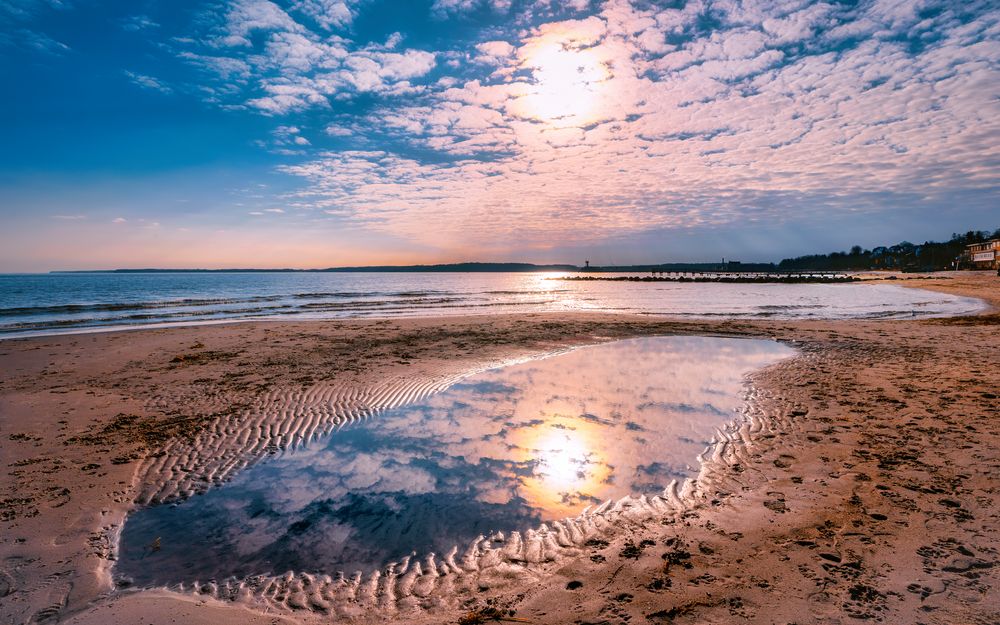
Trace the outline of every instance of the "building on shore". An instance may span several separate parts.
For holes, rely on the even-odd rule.
[[[1000,269],[1000,239],[994,239],[985,242],[968,245],[965,252],[962,264],[975,269]]]

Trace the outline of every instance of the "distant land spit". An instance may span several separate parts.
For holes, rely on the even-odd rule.
[[[330,273],[351,272],[541,272],[548,271],[581,272],[696,271],[715,271],[739,268],[743,271],[764,271],[777,269],[773,263],[746,264],[734,263],[672,263],[653,265],[632,265],[622,266],[586,267],[564,264],[499,263],[466,262],[462,263],[425,265],[397,265],[340,267],[313,269],[270,269],[248,268],[213,269],[170,269],[156,268],[134,269],[54,271],[49,273],[249,273],[259,273],[326,272]]]

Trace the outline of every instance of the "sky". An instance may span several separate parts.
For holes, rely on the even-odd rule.
[[[626,0],[0,0],[0,271],[142,267],[314,267],[479,260],[608,264],[732,260],[767,261],[803,254],[950,237],[951,232],[1000,227],[1000,7],[992,1]]]

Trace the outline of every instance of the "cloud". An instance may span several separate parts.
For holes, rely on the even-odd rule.
[[[270,147],[272,152],[283,155],[299,155],[304,154],[303,148],[311,145],[311,143],[306,137],[302,135],[300,127],[289,125],[279,125],[271,133],[271,138],[270,143],[266,142],[258,142],[264,147]]]
[[[434,68],[436,62],[435,53],[421,50],[408,50],[402,53],[388,52],[374,52],[366,56],[380,66],[379,73],[381,78],[390,80],[398,80],[416,78],[424,75]],[[365,58],[366,55],[360,54],[357,58]]]
[[[159,27],[160,25],[149,17],[145,15],[135,15],[121,20],[121,25],[122,29],[128,32],[136,32]]]
[[[508,11],[511,6],[511,0],[434,0],[432,7],[432,11],[440,15],[465,12],[483,7],[485,7],[499,13]]]
[[[178,57],[198,67],[213,73],[219,78],[230,83],[242,83],[251,77],[252,70],[250,64],[244,60],[238,58],[197,54],[189,51],[178,52]]]
[[[125,70],[123,73],[135,84],[141,87],[158,91],[167,94],[172,93],[172,88],[154,77]]]
[[[283,211],[383,234],[416,247],[484,252],[513,246],[543,249],[662,231],[819,218],[830,214],[892,212],[949,206],[950,196],[987,197],[999,187],[1000,105],[994,85],[1000,84],[1000,14],[987,3],[873,1],[854,4],[809,1],[707,0],[682,3],[553,1],[436,0],[426,22],[399,33],[393,24],[366,37],[368,20],[358,18],[376,4],[350,0],[223,0],[218,11],[203,13],[183,36],[171,39],[145,15],[128,19],[121,27],[144,31],[181,62],[169,81],[127,70],[125,76],[144,89],[196,93],[215,106],[268,116],[254,137],[262,148],[281,157],[279,170],[300,184],[293,192],[246,205],[256,217]],[[69,49],[20,20],[3,37],[6,42],[58,54]],[[18,15],[46,11],[46,3],[20,2]]]
[[[251,47],[250,35],[263,31],[276,31],[299,32],[305,30],[276,4],[267,0],[235,0],[230,2],[225,14],[225,18],[215,41],[216,45],[234,47]]]
[[[122,217],[117,217],[112,220],[112,224],[113,223],[117,224],[126,223],[126,219]]]
[[[23,20],[28,20],[47,10],[57,10],[70,8],[74,3],[68,0],[4,0],[0,2],[0,18]]]
[[[348,51],[341,45],[315,41],[299,33],[289,32],[278,32],[271,35],[266,43],[265,56],[260,60],[261,66],[280,70],[284,75],[310,72],[314,69],[336,69],[349,54]]]
[[[87,218],[86,215],[80,214],[75,214],[67,215],[62,214],[58,215],[52,215],[51,218],[58,220],[65,220],[70,221],[83,220]]]
[[[610,0],[592,17],[543,23],[519,36],[516,45],[492,38],[472,46],[466,79],[419,91],[405,104],[389,103],[373,111],[361,126],[372,144],[403,142],[413,149],[329,152],[280,169],[308,183],[294,198],[303,205],[409,241],[450,249],[573,244],[666,229],[719,227],[737,222],[777,222],[839,213],[892,210],[894,206],[948,206],[949,189],[995,189],[1000,186],[995,166],[1000,138],[1000,111],[990,86],[999,80],[998,14],[988,11],[961,18],[947,9],[922,13],[877,2],[852,9],[798,2],[785,9],[770,3],[713,3],[710,11],[719,28],[704,28],[705,10],[640,8],[621,0]],[[873,35],[855,40],[850,32]],[[461,1],[447,7],[472,8]]]
[[[55,56],[70,52],[70,47],[40,29],[39,23],[56,11],[71,9],[76,4],[68,0],[0,0],[0,48],[18,48],[32,52]]]
[[[328,135],[334,137],[348,137],[354,135],[354,131],[349,128],[346,128],[338,124],[330,124],[325,127],[324,132]]]
[[[345,27],[353,21],[357,5],[361,4],[361,0],[301,0],[293,5],[295,10],[311,18],[322,28],[326,30],[332,30]]]
[[[513,0],[434,0],[431,9],[432,13],[439,17],[444,17],[460,15],[479,10],[486,10],[500,16],[505,16],[509,14],[514,4]],[[519,21],[529,21],[536,16],[567,11],[583,11],[591,5],[591,0],[529,0],[518,3],[518,9],[522,14]]]
[[[292,81],[285,79],[280,79],[263,84],[263,89],[268,95],[251,99],[246,102],[248,106],[267,114],[279,115],[312,107],[329,107],[329,102],[322,90],[317,87],[314,81],[307,79]]]
[[[495,65],[499,65],[511,58],[516,50],[514,46],[505,41],[487,41],[479,43],[475,46],[477,53],[474,57],[474,62]]]
[[[53,56],[63,55],[71,50],[69,46],[57,40],[42,32],[26,28],[15,28],[5,32],[0,32],[0,47],[14,47]]]
[[[388,95],[400,95],[416,93],[421,90],[409,81],[428,73],[435,65],[435,54],[418,50],[407,50],[401,53],[362,50],[347,54],[338,60],[335,67],[321,67],[329,71],[315,72],[319,64],[304,64],[276,77],[263,79],[259,85],[266,95],[248,100],[246,104],[265,113],[276,115],[313,108],[330,108],[330,99],[360,93],[370,93]]]
[[[425,76],[436,67],[436,54],[430,51],[398,48],[404,37],[399,33],[391,33],[384,42],[361,45],[327,31],[347,24],[361,2],[294,2],[285,8],[267,0],[231,0],[221,18],[211,13],[204,18],[210,25],[207,37],[176,39],[177,56],[219,77],[223,83],[200,86],[207,100],[228,107],[250,108],[266,115],[277,116],[313,109],[331,109],[331,101],[349,98],[361,94],[396,96],[418,93],[423,89],[413,81]]]

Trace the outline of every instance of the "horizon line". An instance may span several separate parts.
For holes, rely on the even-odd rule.
[[[672,262],[598,265],[577,265],[569,263],[551,263],[466,261],[462,262],[400,265],[373,265],[308,268],[291,268],[287,267],[267,268],[243,267],[217,268],[180,268],[158,267],[98,269],[62,269],[39,272],[16,272],[21,273],[54,274],[65,273],[105,273],[182,272],[348,272],[411,271],[425,269],[441,271],[451,270],[461,271],[465,268],[475,268],[479,271],[491,271],[500,272],[514,268],[520,268],[524,271],[546,270],[550,269],[583,271],[613,268],[624,269],[646,269],[675,267],[679,268],[690,267],[716,267],[728,265],[753,266],[778,266],[773,262],[752,262],[730,261],[723,259],[719,261],[689,262]]]

